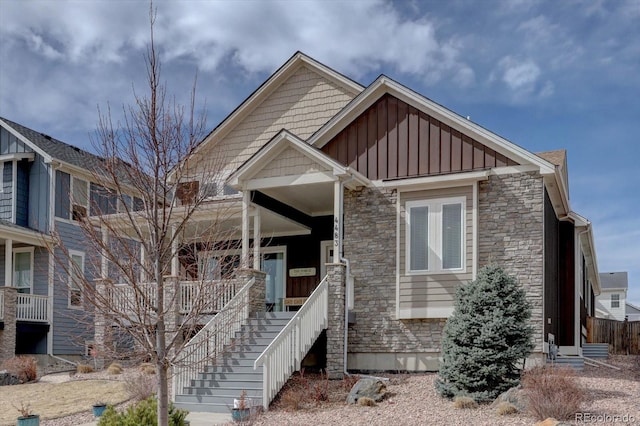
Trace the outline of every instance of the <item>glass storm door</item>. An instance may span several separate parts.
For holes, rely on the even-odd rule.
[[[262,257],[262,269],[266,274],[266,295],[265,299],[268,310],[279,311],[283,311],[283,302],[285,290],[286,269],[285,264],[285,255],[284,251],[276,251],[269,253],[264,253]]]

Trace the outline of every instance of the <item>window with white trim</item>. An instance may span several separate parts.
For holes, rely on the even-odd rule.
[[[619,308],[620,306],[620,294],[611,294],[611,308]]]
[[[466,200],[464,196],[448,198],[414,201],[407,201],[406,206],[406,272],[412,274],[458,272],[465,270],[465,239],[466,227],[465,222]]]
[[[33,286],[33,271],[34,267],[33,262],[34,247],[25,247],[23,248],[15,248],[13,251],[13,285],[19,293],[31,294]]]
[[[81,220],[87,217],[89,206],[89,186],[87,181],[74,177],[71,180],[71,202],[72,206],[71,213],[71,218],[76,221]]]
[[[70,262],[69,267],[69,284],[68,307],[82,309],[83,303],[82,280],[84,275],[84,252],[69,251]]]

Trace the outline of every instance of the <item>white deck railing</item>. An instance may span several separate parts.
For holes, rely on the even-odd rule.
[[[117,284],[106,288],[108,300],[110,304],[112,312],[118,312],[141,313],[149,310],[155,305],[157,297],[157,287],[155,283],[139,284],[135,287],[128,284]],[[146,307],[146,309],[141,308]]]
[[[250,289],[256,279],[252,279],[241,288],[229,301],[183,348],[179,359],[174,367],[173,386],[173,397],[183,393],[184,387],[189,385],[192,379],[196,378],[198,373],[202,371],[205,366],[214,362],[216,357],[222,353],[225,345],[229,344],[234,335],[248,320],[250,311]]]
[[[4,291],[2,290],[0,290],[0,320],[3,320],[4,318]]]
[[[298,369],[302,360],[320,334],[328,325],[328,287],[326,276],[291,320],[257,359],[254,364],[254,370],[263,365],[263,406],[266,411],[270,403],[294,371]]]
[[[18,293],[16,303],[16,320],[20,321],[43,322],[49,322],[49,296],[35,295]]]

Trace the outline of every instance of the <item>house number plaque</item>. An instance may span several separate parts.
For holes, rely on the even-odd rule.
[[[292,277],[298,277],[315,276],[316,274],[316,268],[314,267],[310,267],[308,268],[298,268],[290,269],[289,272],[289,276]]]

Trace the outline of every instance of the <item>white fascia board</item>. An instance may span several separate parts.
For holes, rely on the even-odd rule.
[[[13,241],[27,244],[42,247],[46,247],[53,243],[53,237],[35,231],[25,230],[10,226],[0,225],[0,238],[9,239],[13,240]]]
[[[541,174],[555,173],[555,166],[549,162],[519,146],[458,115],[444,107],[407,88],[385,76],[381,76],[350,103],[330,120],[317,132],[309,139],[309,143],[320,148],[327,143],[345,127],[375,102],[384,94],[388,93],[416,108],[433,116],[440,121],[457,130],[465,129],[469,131],[468,135],[498,152],[521,163],[533,164],[539,167]]]
[[[376,186],[386,188],[396,188],[402,191],[422,189],[430,189],[470,185],[478,181],[487,180],[492,171],[489,170],[432,176],[413,178],[408,178],[389,180],[380,180],[372,182]]]
[[[23,153],[14,153],[2,155],[0,155],[0,162],[11,161],[15,160],[18,161],[26,159],[29,161],[34,161],[35,157],[35,153],[33,152],[27,152]]]
[[[339,178],[328,172],[318,172],[299,175],[293,175],[255,179],[247,181],[242,190],[257,190],[278,187],[299,185],[319,183],[332,182],[337,181]]]
[[[6,129],[12,134],[44,158],[46,162],[51,161],[52,157],[47,153],[16,130],[14,129],[8,124],[1,119],[0,120],[0,125]]]

